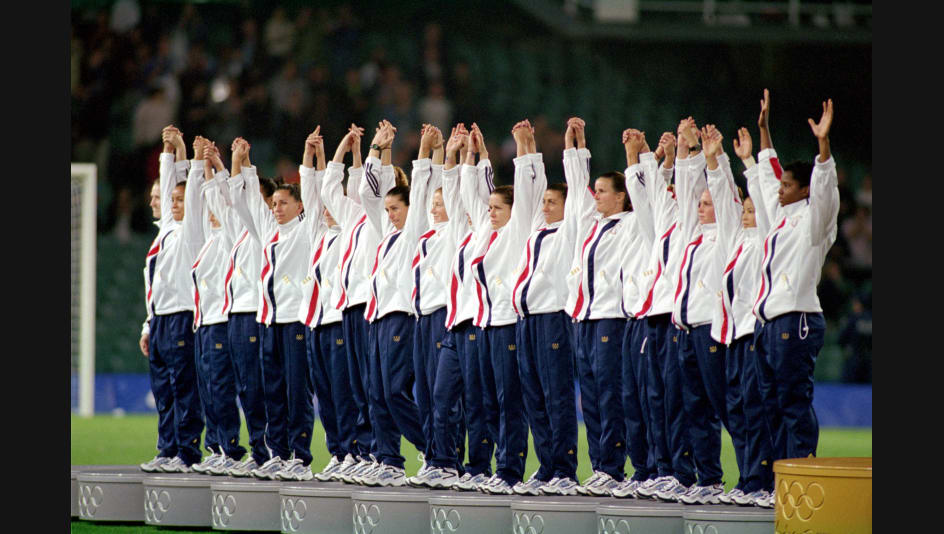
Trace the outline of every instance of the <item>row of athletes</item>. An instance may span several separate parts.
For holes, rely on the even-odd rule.
[[[364,129],[352,125],[328,163],[319,127],[306,139],[298,184],[274,184],[257,176],[244,138],[232,142],[231,176],[212,142],[197,136],[189,162],[180,130],[167,126],[152,203],[159,231],[147,256],[145,274],[148,315],[141,339],[159,415],[157,457],[141,466],[145,471],[196,472],[288,480],[333,480],[379,486],[413,485],[501,494],[613,495],[700,504],[722,502],[773,507],[773,461],[815,455],[819,429],[812,406],[813,368],[825,329],[816,289],[825,255],[835,238],[839,190],[828,138],[833,101],[824,102],[820,121],[808,120],[820,150],[814,161],[780,166],[768,129],[770,97],[765,89],[758,121],[761,148],[755,161],[749,130],[740,128],[732,148],[743,163],[748,195],[737,187],[719,130],[684,119],[651,150],[642,131],[623,131],[627,169],[600,175],[590,186],[590,158],[580,117],[567,121],[563,159],[566,184],[548,184],[529,121],[514,124],[514,184],[497,187],[480,128],[457,124],[447,140],[436,127],[424,125],[411,179],[389,160],[397,129],[385,120],[378,125],[365,162],[359,153]],[[739,474],[734,490],[724,493],[720,457],[722,423],[733,439]],[[576,376],[593,476],[577,481]],[[311,470],[315,396],[331,462],[317,475]],[[407,478],[400,449],[401,435],[421,451],[423,467]],[[540,468],[523,481],[529,428]],[[247,423],[250,451],[240,446],[237,396]],[[201,460],[199,440],[205,423],[208,457]],[[348,152],[347,187],[341,186]],[[634,474],[624,475],[627,457]]]

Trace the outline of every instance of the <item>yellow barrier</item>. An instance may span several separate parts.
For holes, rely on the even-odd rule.
[[[775,509],[775,533],[780,534],[856,534],[872,532],[872,458],[811,458],[778,460],[774,464],[776,496]]]

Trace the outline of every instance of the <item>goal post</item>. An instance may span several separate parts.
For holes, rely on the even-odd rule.
[[[71,356],[72,373],[77,376],[78,402],[78,414],[84,417],[91,417],[94,413],[96,282],[96,253],[97,173],[96,165],[88,163],[71,163]]]

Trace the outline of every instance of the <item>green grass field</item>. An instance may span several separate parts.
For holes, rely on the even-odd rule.
[[[129,464],[135,465],[152,458],[156,453],[157,415],[99,416],[87,419],[73,415],[71,419],[71,465]],[[821,457],[872,457],[872,429],[821,428],[817,454]],[[164,533],[210,532],[211,528],[197,531],[122,524],[95,523],[73,520],[72,533]],[[738,472],[730,436],[722,430],[722,460],[726,489],[733,487],[737,480]],[[313,468],[318,471],[327,463],[329,456],[324,446],[324,433],[317,419],[312,442]],[[585,431],[582,425],[579,430],[578,459],[578,477],[582,480],[591,474]],[[400,449],[406,460],[407,476],[414,474],[421,465],[414,447],[404,439]],[[525,473],[525,479],[535,472],[539,464],[530,446]],[[248,436],[244,423],[241,432],[241,444],[248,444]],[[626,470],[628,475],[634,471],[627,460]]]

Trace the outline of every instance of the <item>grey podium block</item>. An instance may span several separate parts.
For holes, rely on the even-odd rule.
[[[512,520],[511,504],[520,497],[497,495],[487,495],[479,493],[470,495],[453,492],[431,492],[429,497],[430,513],[430,534],[442,534],[453,533],[462,534],[507,532]]]
[[[512,533],[517,534],[574,534],[597,533],[597,523],[596,510],[601,504],[613,500],[609,498],[583,497],[556,497],[530,498],[514,501],[511,506],[512,514]]]
[[[649,500],[628,499],[600,505],[597,509],[598,534],[627,534],[639,532],[650,534],[680,534],[683,530],[683,505],[678,503],[671,503]]]
[[[756,507],[744,507],[732,505],[717,505],[715,506],[706,506],[686,507],[683,514],[685,534],[768,534],[775,530],[775,510]]]
[[[429,502],[431,490],[407,487],[386,487],[352,492],[351,497],[353,508],[353,534],[414,534],[425,531],[429,516]]]
[[[142,483],[145,473],[136,466],[88,466],[83,468],[76,474],[78,517],[83,520],[106,521],[133,521],[140,522],[144,520],[142,501],[144,495]]]
[[[79,493],[77,479],[78,474],[83,471],[97,470],[105,472],[112,472],[117,471],[119,472],[123,470],[128,471],[131,466],[121,465],[72,465],[70,469],[71,497],[71,517],[79,517]]]
[[[166,473],[164,474],[149,474],[144,477],[144,520],[146,524],[165,526],[192,526],[207,527],[211,526],[211,475]]]
[[[286,482],[231,478],[217,482],[216,479],[211,479],[210,487],[211,493],[211,524],[214,529],[240,531],[281,531],[279,490]]]
[[[280,518],[282,533],[339,534],[351,534],[353,527],[351,493],[359,487],[337,482],[322,482],[315,480],[303,482],[290,482],[279,490],[281,505]]]

